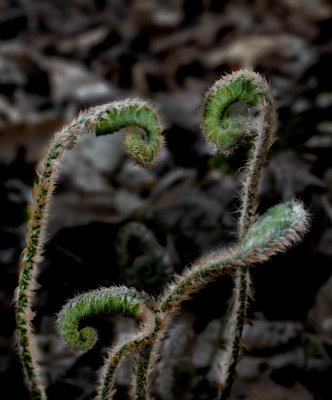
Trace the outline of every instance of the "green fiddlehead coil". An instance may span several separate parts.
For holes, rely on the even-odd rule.
[[[79,295],[69,301],[62,309],[58,316],[58,328],[67,344],[75,350],[86,351],[93,347],[97,339],[97,333],[92,327],[85,327],[79,331],[79,323],[85,318],[92,316],[101,315],[107,313],[114,313],[130,317],[138,318],[139,314],[142,316],[145,314],[153,314],[149,317],[154,319],[154,309],[150,297],[142,295],[135,290],[124,287],[114,287],[112,288],[103,288]]]
[[[250,71],[242,70],[226,76],[216,82],[207,93],[202,110],[202,128],[208,141],[219,151],[228,156],[237,148],[239,144],[247,139],[253,141],[249,156],[249,160],[246,166],[247,174],[243,187],[241,214],[239,220],[239,226],[240,240],[254,220],[257,204],[256,199],[261,170],[266,158],[267,153],[273,141],[272,137],[276,127],[276,117],[275,104],[271,89],[264,78],[258,74]]]
[[[208,141],[212,143],[216,149],[227,156],[234,151],[239,144],[247,139],[252,141],[249,157],[246,167],[246,176],[241,195],[241,211],[239,219],[239,239],[241,240],[255,219],[257,204],[256,200],[261,170],[266,158],[267,153],[273,141],[272,137],[276,126],[276,115],[274,99],[270,88],[266,81],[259,74],[246,70],[236,72],[217,81],[207,93],[203,107],[203,117],[202,126]],[[250,293],[250,279],[248,269],[239,269],[235,274],[234,282],[235,286],[233,307],[230,314],[229,335],[233,344],[227,348],[229,353],[226,357],[227,368],[223,364],[221,383],[223,390],[222,399],[227,399],[230,391],[238,358],[247,305],[247,299]]]
[[[86,351],[93,347],[97,339],[97,332],[91,327],[85,327],[79,331],[79,325],[80,321],[87,317],[109,313],[113,313],[136,318],[141,321],[141,327],[139,331],[130,337],[115,345],[108,353],[103,367],[101,371],[100,383],[98,389],[98,398],[102,400],[107,399],[112,391],[114,384],[116,370],[125,355],[131,353],[139,347],[143,346],[149,342],[151,337],[150,327],[155,325],[156,313],[155,305],[148,295],[142,295],[134,289],[129,289],[125,287],[113,287],[111,288],[103,288],[79,295],[69,301],[63,308],[58,316],[58,328],[67,344],[74,349]]]
[[[37,265],[41,261],[50,201],[51,196],[54,190],[56,176],[61,164],[61,160],[64,150],[69,150],[73,147],[80,136],[87,134],[105,135],[126,128],[124,136],[124,145],[129,155],[138,163],[143,166],[151,165],[155,161],[163,142],[161,121],[154,109],[147,103],[140,100],[131,100],[110,103],[84,111],[70,124],[60,132],[56,134],[47,151],[38,172],[38,178],[34,185],[33,196],[33,204],[30,211],[31,217],[29,221],[26,246],[21,258],[18,289],[16,303],[16,315],[18,335],[22,361],[26,377],[29,384],[31,395],[34,399],[45,399],[46,395],[43,384],[40,379],[39,370],[36,360],[32,326],[31,322],[33,318],[33,294],[36,287]]]

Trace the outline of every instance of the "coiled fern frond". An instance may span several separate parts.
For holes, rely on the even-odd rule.
[[[38,172],[38,176],[33,188],[33,202],[30,212],[31,217],[28,227],[26,246],[21,258],[19,278],[19,284],[16,301],[16,316],[21,356],[25,374],[29,385],[31,394],[34,399],[46,399],[45,390],[40,378],[39,370],[35,355],[35,347],[31,322],[33,318],[33,298],[36,285],[36,278],[38,274],[38,264],[41,262],[51,197],[54,190],[57,173],[61,165],[61,159],[65,150],[69,150],[73,147],[80,136],[93,133],[97,136],[109,134],[126,127],[124,138],[124,145],[129,155],[138,163],[143,166],[151,165],[155,161],[163,142],[161,121],[158,115],[151,105],[141,100],[130,100],[125,101],[109,103],[80,113],[77,118],[55,135],[46,152]]]

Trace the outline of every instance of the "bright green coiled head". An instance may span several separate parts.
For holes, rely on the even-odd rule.
[[[210,89],[206,95],[202,110],[202,127],[208,141],[218,150],[228,155],[233,151],[245,136],[250,135],[255,136],[257,132],[258,119],[261,113],[267,110],[266,106],[273,103],[273,98],[270,90],[266,82],[259,74],[250,71],[242,70],[226,76],[217,81]]]
[[[129,289],[122,287],[107,289],[100,289],[79,295],[68,302],[61,311],[58,316],[58,328],[64,339],[67,344],[74,349],[79,350],[87,350],[93,347],[97,339],[97,333],[92,327],[79,328],[80,321],[87,317],[98,315],[105,313],[113,313],[125,316],[137,318],[140,311],[148,304],[149,300],[137,292],[133,289]]]
[[[144,167],[150,166],[157,158],[159,151],[163,144],[162,127],[162,123],[158,114],[149,103],[138,100],[127,100],[116,104],[115,102],[113,107],[109,107],[102,112],[98,117],[98,123],[95,129],[97,136],[104,135],[110,132],[114,132],[119,130],[125,128],[124,142],[124,146],[129,155],[140,165]]]

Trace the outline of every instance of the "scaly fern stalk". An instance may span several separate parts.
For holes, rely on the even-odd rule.
[[[90,133],[94,133],[98,136],[115,132],[123,128],[127,128],[124,137],[124,146],[131,157],[142,166],[147,166],[154,162],[163,141],[161,134],[162,126],[160,119],[155,111],[148,103],[138,100],[111,103],[84,111],[69,125],[60,132],[56,134],[47,151],[38,172],[38,178],[34,185],[33,196],[33,204],[30,210],[31,217],[28,228],[26,248],[22,253],[19,277],[19,285],[16,303],[16,315],[21,355],[25,373],[30,388],[31,396],[37,400],[46,398],[44,387],[40,379],[39,369],[36,360],[33,336],[33,329],[31,324],[34,314],[32,309],[33,305],[33,295],[36,287],[37,267],[42,258],[42,253],[46,235],[46,227],[51,196],[54,190],[55,181],[64,150],[69,150],[73,147],[80,136]]]
[[[207,94],[203,107],[203,129],[208,140],[213,143],[216,149],[227,156],[234,151],[241,142],[247,139],[252,140],[252,147],[249,154],[249,160],[246,166],[246,176],[243,186],[241,198],[241,211],[239,221],[239,239],[241,240],[255,219],[257,204],[256,200],[261,170],[272,142],[276,124],[276,115],[274,99],[270,88],[266,81],[260,75],[250,71],[238,71],[221,79],[214,84]],[[248,269],[243,268],[235,271],[234,283],[233,306],[230,314],[229,329],[229,335],[232,345],[227,347],[226,364],[222,365],[221,376],[221,384],[223,392],[221,399],[225,400],[229,397],[239,353],[241,340],[247,305],[247,299],[250,293],[250,277]]]
[[[143,345],[140,349],[137,357],[136,364],[136,368],[134,372],[133,390],[134,398],[137,400],[144,400],[148,397],[147,388],[147,383],[146,385],[147,380],[148,368],[150,358],[153,345],[156,335],[155,331],[151,336],[151,340]],[[160,321],[157,322],[160,324]]]

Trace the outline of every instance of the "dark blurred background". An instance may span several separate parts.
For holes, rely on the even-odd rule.
[[[100,138],[86,137],[64,158],[48,227],[49,237],[40,271],[35,321],[39,361],[43,369],[50,399],[89,399],[93,393],[95,373],[110,342],[136,327],[131,320],[109,316],[93,319],[92,323],[99,327],[100,339],[95,349],[84,355],[70,352],[59,339],[54,326],[54,317],[66,300],[85,290],[116,284],[132,285],[156,295],[171,273],[178,272],[202,255],[235,242],[239,190],[246,153],[240,149],[229,159],[210,154],[200,130],[199,110],[204,92],[220,75],[242,68],[252,68],[265,76],[273,88],[279,115],[278,139],[272,147],[260,186],[260,213],[279,202],[295,198],[302,199],[312,216],[311,228],[301,245],[252,270],[255,298],[248,312],[251,320],[244,333],[245,355],[238,367],[238,377],[232,393],[232,399],[261,400],[323,400],[332,398],[332,100],[332,3],[327,0],[135,0],[53,0],[2,0],[0,6],[0,241],[0,363],[2,398],[28,398],[15,348],[15,324],[12,300],[17,278],[19,256],[23,248],[27,218],[26,206],[30,203],[35,168],[50,137],[81,109],[126,97],[148,98],[157,106],[165,122],[167,143],[154,167],[146,171],[137,167],[124,155],[119,134]],[[216,395],[214,384],[215,365],[224,347],[220,327],[232,283],[223,277],[183,305],[183,315],[173,325],[188,325],[190,349],[185,349],[172,373],[172,385],[168,390],[168,399],[213,399]],[[148,270],[138,270],[145,249],[132,231],[134,221],[144,228],[152,246],[163,256],[152,260]],[[117,399],[128,399],[128,364],[120,373]],[[167,399],[156,387],[156,399]]]

